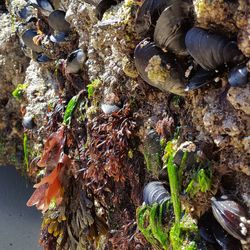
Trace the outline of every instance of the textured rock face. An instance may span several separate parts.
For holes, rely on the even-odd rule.
[[[66,12],[66,21],[70,22],[71,32],[62,43],[53,43],[49,38],[50,32],[46,18],[34,8],[33,12],[41,20],[40,26],[33,22],[23,25],[19,30],[19,37],[26,28],[38,29],[40,33],[35,42],[41,47],[42,53],[50,58],[49,62],[41,63],[28,47],[24,53],[33,59],[24,56],[15,30],[18,23],[25,22],[15,15],[25,5],[26,1],[7,1],[10,14],[4,12],[0,17],[0,105],[0,165],[8,160],[17,165],[7,154],[22,159],[23,136],[22,117],[33,117],[36,126],[25,131],[28,137],[29,155],[29,175],[34,179],[50,176],[51,172],[58,175],[59,183],[47,183],[50,188],[45,195],[51,203],[48,211],[44,209],[41,242],[46,249],[90,249],[97,237],[104,249],[150,249],[149,244],[135,230],[135,210],[141,203],[141,190],[148,181],[157,178],[166,181],[167,177],[158,172],[162,165],[162,153],[160,143],[173,139],[175,134],[179,134],[178,144],[179,166],[185,150],[191,155],[183,171],[182,193],[197,169],[194,165],[200,159],[209,158],[209,170],[213,176],[211,191],[204,193],[200,192],[192,198],[182,195],[185,204],[197,218],[211,206],[210,198],[221,190],[226,190],[242,203],[249,208],[250,189],[249,184],[250,168],[249,164],[250,142],[249,134],[250,118],[250,83],[241,88],[231,88],[226,92],[227,79],[226,70],[219,77],[220,81],[190,93],[184,98],[152,88],[138,76],[134,63],[133,54],[135,46],[142,40],[135,32],[134,24],[137,10],[139,6],[138,1],[128,0],[122,1],[108,9],[101,20],[97,19],[94,6],[79,0],[65,1],[51,1],[55,8]],[[195,25],[234,35],[238,34],[239,43],[244,54],[248,56],[249,37],[244,35],[248,30],[248,23],[244,21],[249,12],[244,0],[236,2],[215,1],[194,1]],[[86,55],[86,60],[77,74],[67,74],[65,68],[69,61],[68,54],[80,47]],[[27,84],[24,94],[24,98],[18,101],[10,94],[20,82]],[[67,121],[64,115],[67,111],[66,106],[74,95],[78,104],[72,109],[74,114]],[[145,140],[149,131],[157,134],[156,144],[146,145]],[[186,71],[196,66],[189,57],[184,63]],[[115,112],[101,112],[104,105],[114,107]],[[153,174],[147,168],[151,157],[154,161],[151,168],[155,170]],[[49,200],[49,192],[54,194],[59,200]],[[107,225],[111,234],[105,237],[100,235],[107,231]],[[145,158],[145,146],[147,146],[147,155],[154,154],[150,157]],[[57,187],[60,192],[52,193]],[[234,19],[227,19],[234,14]]]
[[[21,124],[20,103],[13,98],[11,94],[18,84],[24,83],[25,71],[29,61],[24,55],[20,49],[20,45],[19,40],[15,33],[15,25],[12,21],[10,14],[4,13],[3,14],[0,9],[0,23],[1,27],[0,38],[0,84],[1,88],[0,101],[0,113],[1,117],[0,122],[0,165],[5,164],[14,164],[20,167],[23,155],[22,152],[22,132],[23,130]]]
[[[250,88],[249,83],[246,87],[242,88],[230,88],[229,93],[228,91],[227,97],[228,101],[232,104],[235,109],[243,111],[245,114],[250,115],[250,99],[249,95],[250,91]]]

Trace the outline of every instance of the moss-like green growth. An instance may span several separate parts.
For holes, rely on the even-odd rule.
[[[128,152],[128,156],[131,160],[134,156],[134,154],[132,149],[131,148]]]
[[[211,189],[212,177],[212,173],[210,170],[206,170],[202,168],[203,169],[199,169],[194,175],[194,176],[187,186],[186,191],[190,196],[190,197],[194,197],[198,192],[206,192]]]
[[[95,80],[91,82],[91,83],[87,85],[88,97],[89,99],[92,98],[95,92],[95,91],[101,83],[102,82],[98,79],[95,79]]]
[[[28,152],[28,137],[26,133],[24,133],[23,142],[24,159],[24,161],[26,168],[27,173],[29,171],[29,167]]]
[[[17,100],[21,100],[23,97],[24,91],[28,86],[29,85],[25,83],[23,84],[18,84],[16,88],[12,93],[12,96],[16,98]]]
[[[15,16],[12,14],[10,15],[11,19],[11,31],[14,33],[16,30],[15,26],[16,20]]]
[[[159,172],[161,170],[162,166],[162,158],[163,152],[160,140],[160,138],[154,130],[150,130],[148,134],[147,134],[143,144],[143,153],[146,164],[147,170],[152,173],[153,176],[157,178],[158,178]]]
[[[86,111],[86,117],[89,119],[91,119],[97,112],[99,108],[98,107],[101,95],[98,95],[98,88],[101,84],[102,83],[100,79],[95,79],[95,80],[91,82],[91,83],[87,85],[88,99],[91,100],[91,106],[88,107]]]

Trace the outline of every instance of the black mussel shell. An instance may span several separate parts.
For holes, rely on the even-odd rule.
[[[221,226],[231,235],[237,239],[241,240],[242,241],[249,241],[250,231],[250,223],[248,217],[247,211],[240,205],[236,202],[227,196],[224,195],[219,198],[214,197],[211,199],[212,203],[212,209],[214,216]]]
[[[107,10],[113,5],[115,5],[122,0],[83,0],[87,3],[92,5],[96,7],[96,14],[98,19],[101,20],[103,16],[103,15],[106,11]]]
[[[220,245],[223,250],[242,250],[240,241],[235,238],[226,232],[214,218],[213,221],[211,228],[217,243]]]
[[[144,187],[143,194],[143,200],[146,204],[151,205],[155,203],[157,203],[161,204],[166,201],[171,199],[171,197],[169,193],[163,185],[163,183],[158,181],[154,181],[149,183]]]
[[[18,15],[21,19],[28,20],[26,19],[33,15],[31,8],[33,8],[29,6],[25,6],[15,14],[17,14],[17,17]]]
[[[162,12],[156,24],[154,35],[154,40],[156,44],[163,49],[168,49],[176,54],[183,55],[187,54],[185,43],[185,37],[187,32],[191,27],[192,22],[191,21],[192,19],[188,12],[189,10],[188,5],[184,1],[176,0]]]
[[[144,36],[144,37],[151,34],[152,33],[158,19],[164,9],[171,4],[172,0],[144,0],[144,1],[141,7],[139,7],[136,17],[135,22],[135,30],[140,36]]]
[[[202,215],[199,220],[198,223],[199,233],[202,238],[208,243],[214,245],[217,250],[219,246],[224,250],[241,250],[241,245],[240,241],[233,237],[224,230],[214,217],[211,210],[209,210],[209,211]]]
[[[202,69],[201,69],[197,71],[193,77],[192,77],[187,85],[185,90],[188,91],[194,90],[199,88],[213,81],[214,77],[215,77],[216,73],[215,71],[209,71]]]
[[[135,65],[140,75],[143,79],[145,81],[149,84],[163,91],[168,91],[174,93],[178,95],[185,95],[184,88],[184,81],[183,76],[184,74],[181,68],[176,62],[173,55],[170,53],[166,53],[164,52],[152,42],[146,39],[145,39],[137,45],[134,52]]]
[[[228,77],[228,81],[230,85],[230,86],[234,87],[238,87],[246,85],[248,81],[248,70],[245,64],[237,66],[230,70]]]
[[[211,211],[209,212],[207,212],[201,216],[198,222],[198,227],[200,236],[207,242],[211,244],[216,244],[216,240],[213,233],[212,226],[213,223],[217,223],[215,219],[214,219]],[[220,225],[219,226],[220,228]]]
[[[59,10],[55,10],[49,15],[48,20],[49,26],[55,30],[59,32],[67,33],[70,32],[70,25],[65,19],[65,15],[67,14],[63,11]]]
[[[36,124],[35,125],[34,118],[31,116],[25,116],[27,117],[23,117],[22,124],[25,129],[31,129],[35,128]]]
[[[238,48],[236,42],[228,40],[228,39],[222,36],[217,34],[213,34],[203,29],[195,27],[189,30],[186,35],[185,40],[186,47],[188,52],[203,69],[207,70],[211,70],[215,69],[219,66],[228,63],[237,63],[244,59],[244,56]]]
[[[45,63],[51,61],[51,59],[45,55],[43,54],[41,54],[37,56],[36,61],[39,63]]]
[[[43,13],[44,14],[47,16],[50,15],[48,14],[54,10],[53,6],[50,1],[46,0],[29,0],[28,3],[29,4],[33,6],[38,9],[40,9]]]
[[[65,38],[68,36],[63,32],[57,32],[59,33],[55,33],[51,35],[50,36],[49,38],[51,39],[49,40],[55,43],[59,43],[65,41]]]
[[[82,49],[78,49],[70,53],[68,57],[67,58],[67,62],[73,62],[75,59],[78,63],[82,63],[81,64],[85,61],[86,57],[86,55]]]
[[[23,42],[26,46],[34,51],[39,53],[42,52],[42,48],[34,43],[33,38],[38,35],[36,31],[32,29],[28,29],[30,30],[27,30],[22,34],[21,38]]]
[[[82,49],[79,49],[74,51],[67,57],[66,64],[66,72],[69,73],[77,73],[82,68],[83,64],[86,59],[86,55],[83,51]]]

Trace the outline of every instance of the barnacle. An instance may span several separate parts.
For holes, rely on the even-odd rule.
[[[244,54],[244,55],[249,57],[250,55],[250,51],[249,47],[250,41],[249,37],[250,29],[249,13],[250,13],[249,5],[248,1],[244,0],[239,0],[239,5],[234,17],[236,21],[236,24],[239,29],[238,36],[238,45],[241,50]]]
[[[207,28],[224,29],[225,33],[229,31],[233,33],[237,31],[237,28],[235,23],[233,19],[231,18],[234,14],[237,9],[237,5],[234,1],[212,0],[193,0],[195,14],[199,25],[200,27]]]
[[[131,58],[125,57],[124,57],[122,61],[122,68],[123,70],[126,75],[132,78],[134,78],[138,77],[138,72],[136,70],[134,63]]]
[[[27,130],[33,126],[31,119],[24,121],[25,130],[24,146],[28,135],[42,146],[42,137],[47,136],[43,151],[30,165],[24,149],[24,159],[36,178],[42,180],[35,185],[36,189],[27,204],[43,209],[44,217],[41,240],[43,247],[49,249],[88,249],[101,247],[111,249],[150,249],[150,245],[136,229],[135,214],[136,206],[138,227],[152,245],[159,249],[207,249],[200,241],[196,223],[189,213],[197,217],[211,206],[209,198],[217,192],[222,166],[217,165],[230,162],[232,153],[231,169],[246,162],[246,157],[241,152],[249,149],[249,139],[246,133],[247,124],[241,111],[248,108],[247,95],[248,85],[239,90],[245,93],[244,105],[233,105],[237,110],[226,104],[222,105],[217,101],[221,87],[227,84],[235,85],[248,83],[249,76],[243,54],[249,57],[249,8],[247,0],[232,1],[212,0],[177,1],[157,0],[111,0],[58,1],[32,0],[32,6],[23,9],[22,13],[17,13],[21,22],[19,33],[24,51],[33,52],[30,71],[39,71],[44,81],[41,88],[58,96],[55,100],[56,106],[42,102],[43,115],[35,116],[37,129]],[[222,201],[215,198],[212,206],[220,222],[231,233],[247,243],[249,222],[247,215],[230,217],[226,213],[235,205],[231,200],[226,209],[222,208]],[[212,239],[225,248],[230,244],[240,248],[239,241],[232,237],[220,227],[212,233]],[[211,150],[211,163],[196,141],[214,141],[219,147]],[[29,90],[36,101],[45,99],[40,90],[28,85]],[[188,94],[184,91],[197,89],[208,83],[215,83],[208,91],[198,90]],[[31,117],[38,107],[28,103],[28,111],[24,117]],[[8,98],[0,99],[0,108],[10,106]],[[166,174],[161,182],[151,181],[161,177],[163,170]],[[28,81],[34,84],[33,73],[29,72]],[[145,205],[140,206],[143,186]],[[219,140],[230,143],[223,149]],[[31,12],[26,9],[33,6],[39,11]],[[151,37],[139,42],[140,35]],[[152,91],[151,85],[162,91]],[[240,193],[241,188],[237,187],[236,192]],[[240,92],[235,88],[235,96]],[[138,149],[142,145],[142,154]],[[56,213],[65,207],[62,213]],[[13,3],[20,0],[6,1]],[[242,196],[247,200],[245,192]],[[98,21],[93,12],[97,13]],[[171,93],[186,97],[176,96]]]
[[[163,183],[159,182],[150,182],[144,187],[143,194],[143,199],[145,203],[151,205],[155,203],[161,204],[168,200],[170,200],[170,195],[166,189],[164,188]]]

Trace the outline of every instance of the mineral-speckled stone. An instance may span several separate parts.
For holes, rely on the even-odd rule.
[[[24,69],[27,65],[29,60],[24,56],[20,48],[19,40],[15,33],[15,23],[11,18],[10,14],[0,13],[0,87],[1,87],[0,98],[0,165],[9,163],[18,165],[21,163],[22,155],[22,129],[20,113],[19,114],[20,107],[20,103],[13,98],[11,94],[18,84],[24,83],[25,70]]]
[[[227,97],[228,101],[233,105],[235,109],[237,109],[241,110],[247,114],[250,115],[250,84],[248,84],[243,88],[238,87],[236,88],[230,88],[228,92]]]

